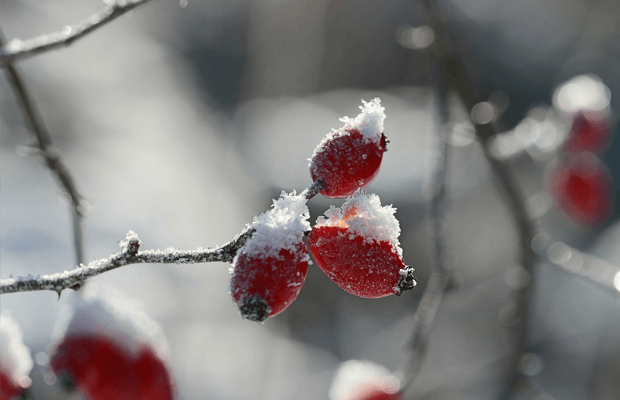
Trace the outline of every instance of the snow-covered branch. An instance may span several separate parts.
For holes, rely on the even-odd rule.
[[[0,68],[3,68],[17,61],[39,54],[66,46],[94,31],[126,13],[152,0],[118,0],[113,3],[108,5],[102,10],[75,25],[71,26],[67,25],[61,31],[43,35],[27,40],[14,39],[0,48]]]
[[[77,290],[88,279],[117,268],[127,265],[145,263],[174,264],[190,264],[214,262],[223,262],[232,263],[237,253],[253,235],[255,230],[251,225],[247,225],[245,229],[231,241],[220,247],[204,249],[200,248],[193,250],[178,250],[172,249],[139,251],[141,241],[132,230],[126,236],[126,240],[120,242],[121,252],[112,255],[107,258],[92,261],[86,265],[82,265],[72,270],[49,275],[35,276],[29,275],[25,277],[11,278],[0,280],[0,294],[7,293],[50,290],[56,291],[60,295],[62,290],[71,288]],[[310,199],[320,192],[324,182],[316,181],[301,193],[306,199]]]
[[[140,242],[138,236],[131,230],[127,235],[126,240],[120,243],[122,248],[121,252],[114,254],[107,258],[96,260],[72,270],[49,275],[20,277],[0,280],[0,294],[7,293],[49,290],[53,290],[60,294],[65,289],[71,288],[76,290],[88,279],[117,268],[127,265],[143,263],[178,264],[189,264],[213,262],[231,262],[237,253],[252,235],[255,229],[247,228],[233,240],[220,247],[206,249],[186,250],[177,250],[173,249],[138,251]]]

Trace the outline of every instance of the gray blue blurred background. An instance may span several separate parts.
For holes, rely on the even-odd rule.
[[[427,54],[405,33],[426,23],[413,1],[327,0],[241,0],[177,1],[159,0],[135,10],[67,48],[30,58],[18,64],[57,146],[93,208],[85,221],[87,260],[103,258],[119,250],[118,243],[130,229],[140,234],[143,249],[211,247],[231,240],[251,218],[267,209],[282,190],[299,192],[311,183],[307,160],[325,133],[340,126],[339,117],[357,115],[360,100],[379,96],[386,110],[385,132],[390,141],[380,173],[367,189],[398,210],[405,261],[417,269],[418,289],[400,296],[368,301],[345,293],[313,266],[299,297],[286,311],[263,326],[240,319],[227,291],[229,265],[132,265],[93,278],[95,285],[114,287],[143,302],[150,315],[162,325],[170,344],[170,361],[180,399],[327,399],[330,382],[341,361],[366,358],[397,372],[405,366],[412,317],[433,265],[428,213],[429,172],[434,159],[435,112]],[[449,168],[447,233],[451,259],[463,280],[460,289],[448,293],[433,327],[424,365],[407,399],[488,399],[499,390],[512,349],[511,322],[504,317],[514,298],[514,268],[518,261],[518,236],[480,148],[467,127],[467,112],[454,101],[455,127]],[[585,72],[596,75],[611,89],[611,109],[620,111],[620,3],[615,0],[442,0],[441,5],[479,97],[497,96],[507,105],[497,128],[508,133],[536,107],[550,107],[556,86]],[[620,399],[620,295],[568,273],[547,262],[539,263],[529,344],[536,361],[528,373],[541,389],[557,400]],[[3,71],[0,82],[0,277],[55,273],[74,267],[69,206],[55,181],[37,156],[25,156],[24,146],[33,141]],[[8,39],[27,39],[80,21],[105,6],[100,0],[0,0],[0,25]],[[0,307],[17,319],[33,355],[47,350],[58,311],[75,293],[33,292],[0,296]],[[595,229],[580,229],[551,207],[543,205],[538,224],[561,242],[620,266],[620,228],[617,201],[611,219]],[[528,197],[544,192],[544,172],[550,158],[532,159],[527,152],[510,160]],[[62,398],[44,379],[45,365],[37,365],[31,375],[35,399]],[[616,183],[620,181],[620,142],[616,140],[600,155]],[[318,197],[309,202],[312,224],[329,207],[343,202]]]

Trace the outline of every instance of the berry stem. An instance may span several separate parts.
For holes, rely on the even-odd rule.
[[[309,200],[316,196],[324,187],[325,185],[321,180],[317,180],[314,182],[306,189],[300,194]]]

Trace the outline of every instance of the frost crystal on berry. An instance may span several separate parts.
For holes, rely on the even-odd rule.
[[[233,265],[230,289],[233,298],[242,316],[247,319],[261,322],[280,313],[290,305],[297,296],[305,280],[309,259],[306,247],[303,241],[304,233],[310,229],[308,221],[309,213],[304,196],[282,192],[280,198],[274,201],[272,209],[254,218],[251,227],[256,231],[233,261]]]
[[[378,298],[393,294],[400,295],[402,291],[411,290],[416,285],[412,268],[405,265],[398,239],[400,232],[399,224],[394,215],[396,210],[390,206],[381,206],[379,198],[375,194],[367,195],[359,190],[343,204],[342,209],[333,207],[324,213],[327,217],[319,217],[309,236],[308,243],[317,264],[340,288],[359,297]]]
[[[7,399],[17,395],[30,385],[31,381],[28,376],[33,366],[33,361],[31,357],[30,352],[23,342],[21,331],[16,321],[10,315],[7,311],[3,311],[0,315],[0,390],[0,399],[5,395]]]
[[[387,140],[384,134],[385,109],[381,105],[379,97],[367,102],[362,99],[361,113],[355,118],[344,117],[340,120],[345,124],[340,129],[334,130],[325,137],[317,147],[310,161],[310,171],[313,181],[322,181],[325,186],[321,191],[324,196],[338,198],[346,197],[352,195],[357,189],[366,187],[377,175],[386,148]]]

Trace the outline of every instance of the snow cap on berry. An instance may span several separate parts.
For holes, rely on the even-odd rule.
[[[0,316],[0,372],[11,379],[15,386],[23,386],[21,378],[28,376],[33,366],[33,361],[31,357],[30,352],[23,342],[21,330],[17,323],[10,315],[7,311],[3,311]],[[29,378],[26,383],[30,382]]]
[[[383,366],[367,360],[349,360],[342,363],[333,380],[329,392],[329,396],[330,400],[350,400],[363,399],[366,391],[375,391],[380,390],[384,393],[389,394],[396,394],[400,388],[400,380],[387,369]]]
[[[326,135],[316,148],[314,152],[313,156],[310,160],[325,149],[327,143],[336,138],[342,136],[349,135],[351,131],[358,130],[367,142],[379,142],[384,131],[384,121],[386,117],[385,108],[381,106],[381,101],[378,97],[367,102],[362,99],[362,106],[358,107],[363,111],[354,118],[351,118],[346,116],[339,119],[346,124],[338,129],[332,129],[332,132]]]
[[[283,191],[278,200],[273,200],[273,204],[271,209],[255,217],[251,225],[255,230],[252,238],[248,240],[242,251],[253,257],[264,258],[272,257],[277,259],[281,259],[280,251],[285,249],[294,254],[297,250],[299,243],[303,241],[304,233],[310,230],[309,217],[309,211],[306,205],[307,199],[301,195],[297,195],[295,191],[289,194]]]
[[[91,284],[84,289],[82,295],[76,295],[71,303],[62,311],[53,333],[54,342],[59,343],[64,336],[79,337],[85,337],[100,336],[112,341],[115,345],[124,350],[133,357],[137,357],[145,347],[150,347],[163,360],[168,351],[168,345],[161,328],[143,309],[140,303],[127,297],[120,292],[110,288],[98,288]]]
[[[363,237],[366,242],[378,242],[385,241],[389,242],[397,253],[402,256],[402,250],[399,243],[400,228],[398,220],[394,216],[396,209],[390,205],[381,206],[380,199],[376,194],[365,194],[365,190],[358,190],[350,197],[345,202],[340,209],[332,206],[324,213],[328,218],[321,216],[317,219],[318,226],[336,226],[347,227],[350,233]]]
[[[347,131],[353,129],[357,130],[366,138],[373,141],[379,140],[378,139],[384,131],[384,121],[386,117],[385,108],[381,106],[381,101],[378,97],[367,102],[362,99],[361,113],[353,119],[346,117],[340,119],[345,124],[342,130]]]

